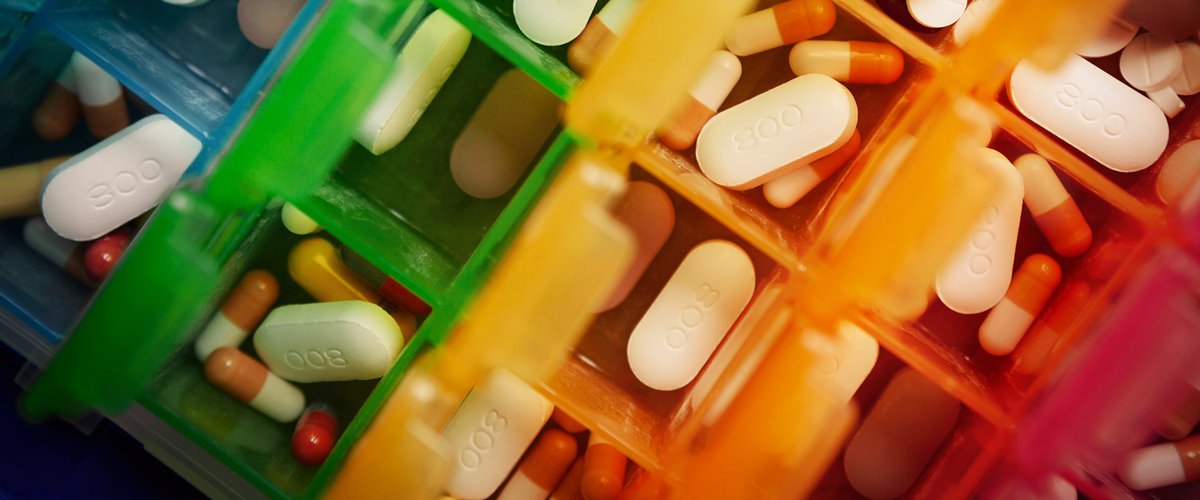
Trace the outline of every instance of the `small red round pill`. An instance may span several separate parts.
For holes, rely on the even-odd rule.
[[[335,418],[325,410],[313,408],[306,411],[299,421],[291,443],[293,455],[301,463],[307,465],[319,465],[326,459],[335,444],[337,428]]]
[[[97,282],[103,281],[116,265],[130,243],[130,236],[128,232],[119,229],[90,243],[85,251],[84,258],[84,270],[88,277]]]

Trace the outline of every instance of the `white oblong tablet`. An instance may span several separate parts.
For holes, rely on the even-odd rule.
[[[1137,26],[1132,25],[1120,20],[1114,20],[1096,37],[1077,49],[1075,53],[1081,56],[1092,58],[1104,57],[1115,53],[1126,47],[1134,38],[1138,30]]]
[[[698,245],[687,255],[631,333],[627,347],[627,356],[632,372],[645,386],[662,391],[678,390],[693,380],[751,299],[755,286],[755,271],[749,256],[737,245],[725,240],[709,240]]]
[[[1004,296],[1010,284],[1024,192],[1023,180],[1013,164],[1000,153],[992,149],[982,148],[976,166],[991,173],[999,182],[998,191],[960,250],[954,254],[937,275],[935,287],[938,297],[951,310],[964,314],[976,314],[987,310],[996,305]]]
[[[833,336],[813,331],[803,333],[805,346],[811,350],[817,357],[815,374],[807,381],[823,389],[841,403],[848,403],[874,367],[878,358],[879,348],[877,341],[860,327],[852,323],[842,321]]]
[[[1182,68],[1179,74],[1172,80],[1170,85],[1173,91],[1180,95],[1188,96],[1200,93],[1200,43],[1190,40],[1177,43],[1182,59]]]
[[[42,211],[48,225],[61,236],[76,241],[94,240],[155,207],[169,192],[201,150],[202,143],[165,116],[156,113],[141,120],[62,163],[49,174],[42,190]]]
[[[1089,62],[1071,54],[1056,71],[1048,74],[1026,61],[1018,64],[1009,81],[1009,96],[1015,107],[1028,118],[1108,168],[1120,172],[1135,172],[1146,168],[1155,162],[1165,149],[1169,132],[1166,118],[1161,110],[1147,98]]]
[[[486,381],[473,388],[445,428],[443,433],[453,448],[451,476],[445,487],[446,493],[463,500],[483,499],[492,495],[512,470],[550,416],[554,408],[543,396],[514,375],[504,370],[495,370]]]
[[[1122,51],[1119,61],[1119,66],[1122,77],[1133,87],[1146,91],[1155,90],[1168,86],[1182,69],[1182,55],[1176,44],[1161,39],[1149,33],[1143,33],[1132,40]]]
[[[505,73],[499,78],[454,143],[450,158],[451,174],[457,186],[472,197],[486,199],[499,197],[513,187],[532,162],[557,125],[559,101],[554,95],[521,71],[514,69]]]
[[[1156,191],[1160,198],[1167,204],[1175,204],[1193,183],[1200,182],[1200,140],[1193,140],[1179,146],[1168,156],[1157,175],[1156,182]]]
[[[256,352],[269,369],[282,378],[297,382],[319,382],[374,379],[384,376],[399,355],[403,344],[402,332],[396,322],[387,312],[377,305],[361,301],[342,301],[281,306],[273,310],[255,332],[253,342]]]
[[[580,35],[590,18],[597,1],[593,0],[514,0],[513,13],[518,27],[525,36],[536,43],[547,46],[558,46],[568,43]]]
[[[396,146],[407,136],[461,60],[469,45],[471,38],[470,32],[442,11],[436,10],[423,21],[397,56],[393,72],[360,122],[355,134],[356,141],[377,156]]]
[[[957,46],[962,46],[982,28],[991,17],[1000,4],[1000,0],[975,0],[968,5],[960,18],[954,25],[952,29],[953,40]]]
[[[810,74],[798,77],[717,114],[702,129],[697,140],[696,153],[700,170],[714,183],[734,189],[743,190],[753,188],[833,151],[849,140],[857,124],[858,111],[854,98],[844,85],[825,75]]]
[[[910,15],[921,25],[931,28],[943,28],[957,22],[967,7],[967,0],[907,0],[907,4]]]

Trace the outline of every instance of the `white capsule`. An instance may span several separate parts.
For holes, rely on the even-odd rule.
[[[696,153],[700,169],[710,180],[719,185],[740,190],[756,187],[833,151],[849,140],[857,125],[858,112],[854,98],[845,86],[825,75],[811,74],[798,77],[717,114],[702,128],[697,142]]]
[[[388,313],[377,305],[361,301],[341,301],[282,306],[272,311],[255,332],[253,342],[256,351],[263,362],[277,375],[287,380],[298,382],[320,382],[375,379],[384,376],[400,353],[404,341],[401,329]]]
[[[1018,229],[1021,215],[1024,188],[1022,179],[1014,166],[1000,153],[994,150],[982,148],[975,167],[989,172],[999,181],[998,192],[969,236],[962,249],[957,252],[938,273],[935,286],[938,297],[951,310],[964,314],[980,313],[996,305],[1004,296],[1011,282]]]
[[[908,11],[915,21],[924,26],[931,28],[942,28],[953,24],[958,21],[967,7],[967,0],[907,0]]]
[[[1054,72],[1046,73],[1027,61],[1018,64],[1009,81],[1009,95],[1015,107],[1028,118],[1105,166],[1117,172],[1134,172],[1147,168],[1155,162],[1165,149],[1169,132],[1166,118],[1158,107],[1148,99],[1082,58],[1072,55]]]
[[[42,211],[47,222],[60,236],[77,241],[94,240],[151,209],[166,196],[201,150],[201,143],[165,116],[156,114],[145,118],[61,164],[50,173],[42,191]]]
[[[755,271],[749,256],[739,246],[724,240],[709,240],[698,245],[687,255],[633,330],[627,344],[627,356],[632,372],[645,386],[662,391],[674,390],[685,386],[694,379],[749,302],[755,287]]]
[[[1200,43],[1191,40],[1176,43],[1181,53],[1182,68],[1180,72],[1171,82],[1170,86],[1177,94],[1190,96],[1200,92]]]
[[[1000,0],[975,0],[968,5],[965,10],[959,21],[955,23],[952,29],[952,33],[953,39],[956,45],[961,47],[981,29],[993,15],[996,9],[1000,4]]]
[[[444,430],[444,434],[453,448],[451,476],[445,487],[446,492],[457,498],[466,500],[487,498],[494,493],[548,420],[554,408],[543,396],[508,371],[497,370],[483,383],[473,388]]]
[[[1126,47],[1133,39],[1138,31],[1138,27],[1119,20],[1114,20],[1096,37],[1075,51],[1080,56],[1092,58],[1104,57],[1118,52]]]
[[[1145,33],[1136,37],[1122,52],[1120,59],[1120,72],[1127,82],[1134,87],[1146,92],[1149,97],[1169,117],[1175,117],[1184,107],[1184,103],[1170,86],[1172,81],[1182,72],[1182,53],[1176,44],[1160,39],[1149,33]]]
[[[598,0],[514,0],[513,13],[518,27],[525,36],[536,43],[548,46],[559,46],[574,40],[583,31]]]
[[[524,173],[557,125],[559,102],[555,96],[523,72],[514,69],[502,74],[454,143],[450,158],[451,174],[457,186],[472,197],[486,199],[498,197],[510,190]]]
[[[470,32],[441,10],[433,12],[423,21],[397,56],[393,72],[359,123],[355,136],[356,141],[375,155],[383,154],[401,142],[410,132],[465,54],[471,39]]]

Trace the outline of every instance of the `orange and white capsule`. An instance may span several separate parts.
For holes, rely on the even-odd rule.
[[[585,453],[583,470],[581,482],[581,490],[583,497],[587,500],[611,500],[616,498],[622,489],[628,460],[616,447],[594,433],[589,436],[588,448]]]
[[[1200,480],[1200,436],[1193,436],[1183,440],[1160,444],[1133,451],[1126,458],[1118,473],[1125,485],[1134,490],[1145,490],[1192,481]]]
[[[262,364],[233,347],[221,347],[210,354],[205,364],[205,372],[209,381],[235,398],[276,421],[283,423],[294,421],[300,416],[305,407],[305,399],[303,393],[296,387],[273,374]]]
[[[611,0],[588,23],[581,34],[572,44],[567,53],[567,59],[570,66],[582,75],[586,76],[594,65],[608,55],[614,46],[616,41],[623,33],[640,0]]]
[[[860,41],[804,41],[795,45],[791,51],[789,59],[792,70],[798,76],[814,73],[823,74],[844,83],[888,84],[897,80],[904,70],[904,57],[896,47],[890,44]]]
[[[63,139],[75,128],[80,118],[80,105],[76,92],[77,88],[72,64],[68,63],[63,68],[56,80],[51,83],[45,95],[32,115],[32,128],[37,136],[48,141],[55,141]]]
[[[273,275],[263,270],[251,270],[246,274],[225,299],[220,308],[197,338],[194,346],[195,354],[200,361],[204,361],[215,350],[222,347],[236,347],[242,343],[250,333],[256,329],[277,299],[279,294],[279,285]]]
[[[546,429],[535,442],[520,463],[515,474],[511,477],[499,495],[497,500],[541,500],[546,498],[567,472],[575,460],[578,447],[574,437],[558,429]]]
[[[988,314],[979,329],[979,340],[983,348],[992,355],[1003,356],[1012,352],[1050,298],[1061,280],[1062,272],[1058,263],[1050,257],[1043,254],[1034,254],[1027,257],[1013,278],[1012,283],[1005,296]]]
[[[659,139],[671,149],[679,151],[690,148],[695,142],[701,129],[717,112],[741,77],[742,67],[739,59],[728,51],[717,51],[710,57],[697,81],[692,84],[688,94],[667,123],[662,126],[658,132]]]
[[[763,185],[763,194],[768,203],[777,208],[789,208],[806,195],[820,183],[829,177],[859,152],[862,138],[856,129],[849,140],[833,152],[807,165],[802,166],[780,177],[770,180]]]
[[[1032,214],[1037,225],[1058,254],[1068,257],[1078,256],[1085,252],[1092,242],[1093,234],[1091,229],[1074,200],[1069,194],[1048,163],[1043,157],[1035,154],[1027,154],[1018,158],[1014,163],[1021,175],[1025,188],[1024,201]]]
[[[1059,341],[1079,315],[1083,308],[1094,296],[1088,284],[1080,281],[1073,281],[1066,285],[1054,307],[1045,313],[1045,317],[1027,336],[1014,354],[1013,370],[1020,375],[1032,375],[1040,372],[1058,347]]]
[[[79,99],[82,105],[82,115],[91,133],[98,138],[106,138],[125,128],[130,124],[122,88],[118,81],[82,54],[74,53],[71,60]]]
[[[745,56],[761,52],[788,44],[794,43],[827,33],[833,26],[836,20],[836,14],[831,0],[790,0],[737,19],[725,36],[725,43],[730,52],[740,56]]]

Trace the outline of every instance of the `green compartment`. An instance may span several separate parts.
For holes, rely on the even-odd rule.
[[[96,297],[66,343],[21,404],[29,418],[78,414],[91,408],[117,411],[137,401],[271,497],[315,497],[333,481],[344,458],[419,353],[445,340],[462,310],[482,285],[526,217],[579,141],[567,132],[555,131],[515,187],[498,199],[476,200],[459,191],[449,173],[449,156],[454,141],[499,76],[515,65],[561,98],[579,79],[556,57],[531,44],[493,11],[465,1],[442,5],[475,35],[464,59],[407,138],[393,150],[377,158],[351,140],[352,131],[393,64],[395,49],[431,9],[430,3],[379,0],[331,0],[311,32],[264,95],[243,127],[213,161],[209,179],[181,187],[164,202]],[[291,201],[326,228],[318,236],[348,246],[434,306],[387,375],[376,381],[299,385],[310,401],[329,402],[338,414],[341,435],[329,459],[320,467],[303,467],[291,457],[290,440],[294,424],[277,424],[209,384],[190,344],[247,269],[266,268],[281,282],[280,305],[313,301],[286,274],[286,257],[300,237],[285,231],[279,217],[280,200]],[[254,355],[248,339],[241,350]]]

